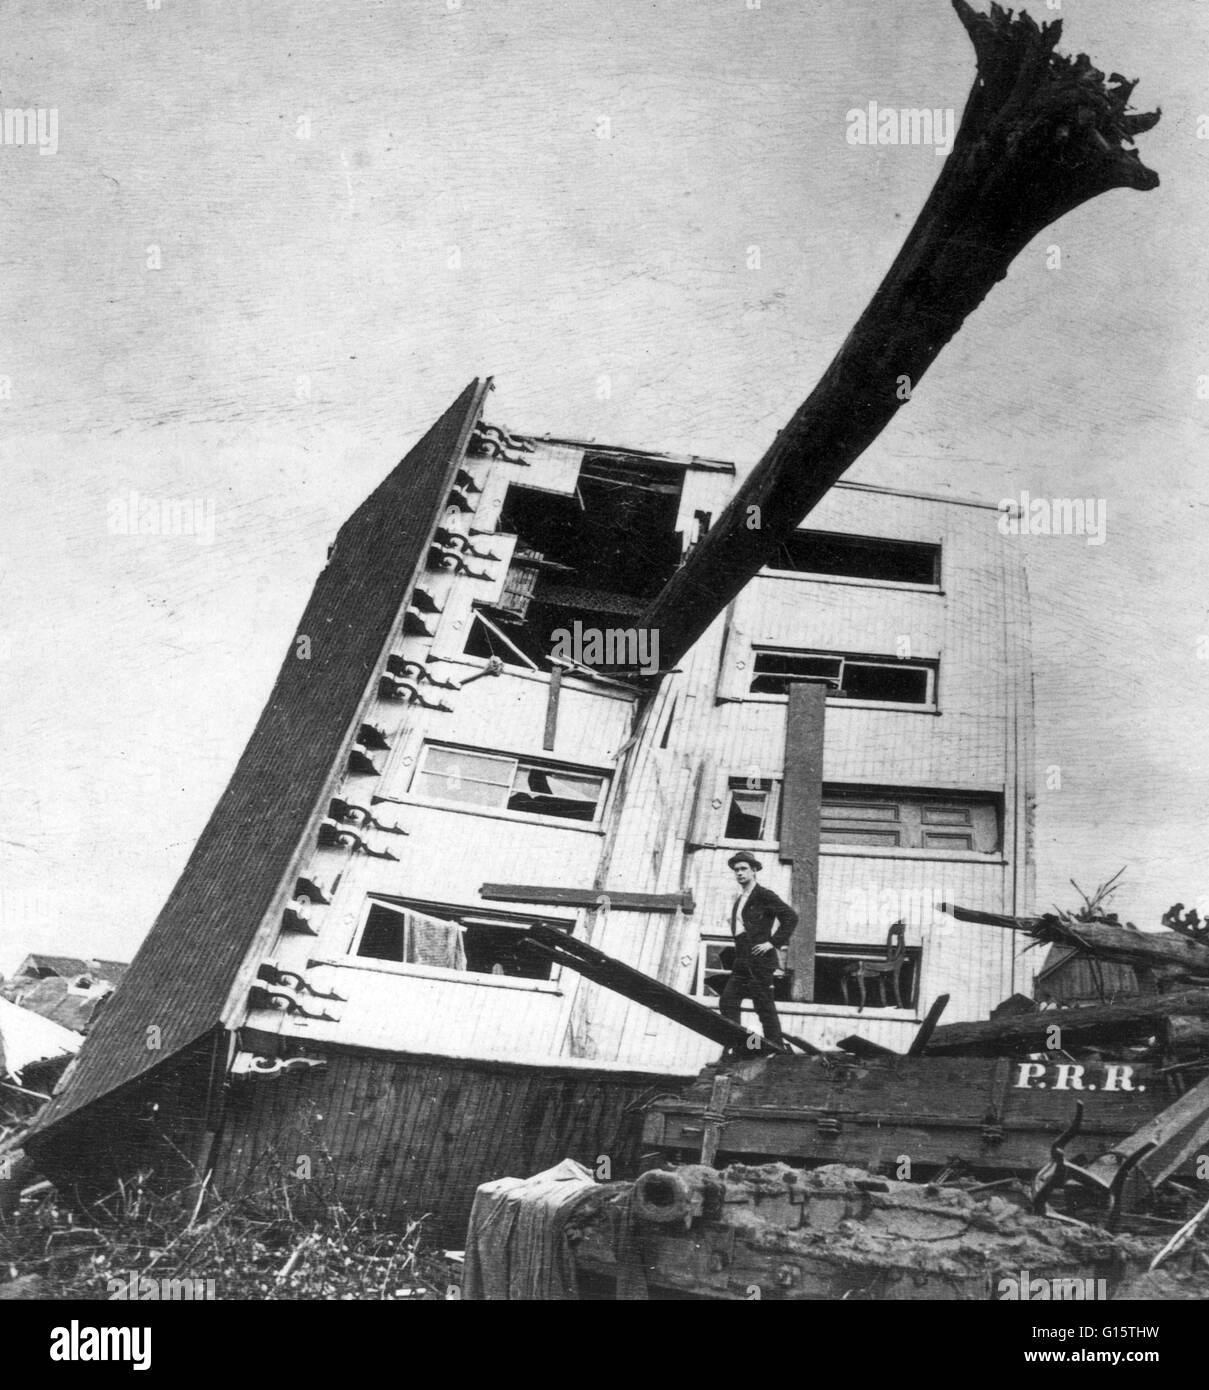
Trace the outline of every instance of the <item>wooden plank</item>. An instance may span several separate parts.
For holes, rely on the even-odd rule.
[[[700,1156],[700,1162],[707,1166],[713,1166],[719,1147],[732,1085],[732,1078],[729,1073],[721,1072],[715,1076],[709,1104],[703,1116],[703,1131]]]
[[[854,1034],[841,1039],[838,1044],[839,1048],[859,1058],[873,1059],[900,1056],[893,1050]]]
[[[528,930],[528,948],[614,992],[737,1052],[750,1056],[770,1051],[783,1052],[787,1050],[733,1022],[702,1004],[592,947],[553,928],[535,925]]]
[[[563,672],[560,666],[555,665],[551,668],[546,710],[543,743],[543,750],[550,751],[554,750],[557,728],[559,702]]]
[[[674,913],[679,910],[690,913],[694,911],[695,903],[691,892],[662,894],[591,888],[581,889],[550,885],[532,885],[497,883],[483,883],[478,891],[485,900],[492,900],[586,907],[595,907],[602,896],[607,896],[611,909]]]
[[[1209,1148],[1209,1076],[1172,1104],[1091,1165],[1091,1171],[1109,1182],[1124,1160],[1152,1143],[1158,1147],[1139,1162],[1138,1170],[1152,1187],[1156,1187],[1204,1149]]]
[[[378,1191],[377,1210],[393,1212],[405,1209],[415,1156],[412,1148],[411,1137],[418,1104],[415,1087],[411,1083],[408,1073],[398,1068],[392,1068],[390,1128],[382,1140],[384,1145],[383,1154],[390,1154]]]
[[[1031,931],[1037,924],[1039,919],[1034,917],[1017,917],[981,910],[969,909],[945,902],[936,903],[937,910],[952,916],[957,920],[973,924],[995,926],[1011,930]]]
[[[923,1055],[939,1021],[950,1000],[948,993],[940,996],[934,1001],[907,1052],[908,1057],[918,1057]]]
[[[793,973],[791,999],[801,1002],[813,1002],[818,900],[818,875],[826,686],[825,682],[797,681],[790,685],[786,723],[780,854],[781,861],[791,863],[792,903],[800,918],[787,949],[787,965]]]

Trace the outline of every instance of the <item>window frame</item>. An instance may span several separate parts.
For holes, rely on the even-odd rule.
[[[691,996],[698,1000],[717,1001],[721,995],[707,993],[704,988],[709,947],[717,946],[723,949],[734,946],[734,939],[729,933],[713,931],[699,935],[696,959],[693,965],[693,975],[690,988]],[[778,950],[778,968],[782,967],[785,956],[784,947]],[[778,997],[778,1004],[790,1002]]]
[[[476,925],[521,929],[534,924],[548,925],[573,935],[579,919],[546,914],[522,914],[511,911],[499,911],[476,904],[466,905],[442,903],[370,892],[365,894],[339,964],[349,967],[381,971],[390,974],[443,979],[457,982],[561,992],[562,965],[551,963],[546,977],[505,975],[467,969],[461,970],[363,955],[358,951],[374,907],[398,912],[411,911],[456,922],[463,932],[463,949],[465,953],[465,928]]]
[[[862,783],[825,783],[820,808],[820,854],[965,861],[977,863],[1005,863],[1005,809],[1002,789],[897,787]],[[825,838],[826,805],[841,800],[844,793],[850,793],[849,804],[885,805],[892,802],[899,812],[894,818],[854,820],[853,825],[875,828],[880,825],[913,826],[917,820],[921,831],[920,844],[880,845],[868,843],[846,843]],[[994,818],[994,847],[989,849],[944,847],[922,843],[923,833],[940,835],[949,830],[960,833],[962,826],[926,822],[923,812],[936,803],[989,808]],[[747,778],[737,774],[726,777],[725,799],[714,823],[717,833],[703,838],[702,843],[724,848],[741,848],[774,852],[779,848],[784,775],[757,780],[771,784],[772,811],[766,814],[765,830],[770,814],[774,836],[761,840],[738,839],[725,833],[729,819],[732,793],[745,785]],[[913,803],[920,809],[920,816],[902,818],[902,806]],[[976,844],[978,827],[973,815],[969,824],[970,837]]]
[[[906,946],[906,956],[912,967],[910,978],[911,988],[901,1007],[889,1001],[883,1006],[879,1001],[881,997],[875,986],[867,986],[865,1010],[859,1011],[859,998],[851,1004],[815,998],[811,1001],[799,1003],[778,996],[776,1003],[783,1017],[792,1017],[799,1013],[814,1016],[864,1017],[870,1014],[898,1019],[917,1016],[922,991],[924,947],[920,944]],[[690,988],[691,998],[706,1004],[717,1004],[721,994],[707,993],[704,989],[709,947],[733,945],[732,937],[716,932],[700,934]],[[815,963],[822,957],[832,960],[885,960],[885,944],[820,941],[815,946]],[[785,952],[778,952],[779,960],[783,960]]]
[[[829,941],[820,940],[815,942],[815,957],[816,998],[813,1002],[827,1008],[850,1009],[856,1014],[859,1006],[859,996],[854,1004],[847,1005],[842,1001],[817,1000],[818,962],[823,958],[834,961],[852,961],[865,960],[876,962],[885,961],[885,943],[876,944]],[[901,1007],[889,1001],[883,1006],[879,1001],[882,995],[876,986],[866,985],[866,1001],[862,1016],[872,1012],[881,1016],[917,1013],[922,990],[923,948],[922,944],[906,946],[905,955],[911,966],[910,989],[903,991],[905,998]]]
[[[791,534],[819,537],[829,540],[864,542],[874,545],[890,545],[934,552],[934,578],[930,581],[893,580],[800,569],[786,569],[774,564],[765,565],[764,572],[778,578],[794,578],[817,582],[834,583],[925,593],[943,593],[943,541],[921,541],[896,537],[883,537],[799,527]]]
[[[971,790],[887,788],[870,784],[824,784],[820,807],[820,845],[835,853],[879,851],[915,856],[945,856],[958,855],[984,862],[1003,857],[1005,831],[1002,793]],[[896,815],[881,819],[854,819],[849,823],[855,827],[869,826],[871,833],[877,833],[877,827],[892,825],[903,835],[918,833],[918,841],[887,845],[826,839],[828,803],[858,806],[894,806]],[[928,834],[941,835],[947,831],[960,832],[963,827],[954,823],[947,825],[926,821],[927,810],[939,806],[961,806],[971,812],[968,822],[970,848],[925,843]],[[985,832],[986,824],[979,826],[977,810],[989,811],[993,824],[992,845],[984,850],[977,847],[980,827]],[[836,833],[833,816],[832,833]]]
[[[927,678],[927,699],[922,702],[884,701],[860,697],[849,697],[827,690],[826,703],[842,707],[917,713],[934,715],[940,712],[940,658],[899,658],[883,653],[867,653],[753,644],[750,649],[751,669],[747,674],[746,690],[739,697],[743,701],[788,702],[788,694],[752,690],[752,683],[759,678],[773,673],[755,671],[758,656],[766,654],[839,661],[839,682],[842,691],[846,664],[871,665],[895,669],[924,670]],[[796,677],[791,675],[784,678],[792,683]],[[797,679],[812,679],[805,675]]]
[[[733,794],[737,791],[750,791],[746,784],[751,779],[743,776],[731,776],[727,778],[726,797],[722,812],[723,817],[719,839],[721,844],[748,847],[753,845],[772,846],[780,844],[779,838],[784,778],[756,778],[762,785],[758,790],[767,790],[768,800],[761,827],[764,833],[760,838],[750,839],[727,835],[727,827],[731,814]]]
[[[730,936],[714,932],[699,935],[696,959],[693,966],[693,976],[690,989],[690,996],[697,999],[718,999],[721,995],[707,993],[704,986],[707,967],[708,950],[712,946],[724,947],[735,944]]]
[[[466,746],[425,739],[417,751],[408,786],[408,798],[410,802],[436,809],[501,818],[550,827],[600,832],[609,808],[613,779],[611,770],[590,765],[565,763],[507,751]],[[430,750],[464,754],[470,757],[511,761],[513,765],[507,796],[501,805],[443,799],[421,788],[420,779],[428,773],[427,763]],[[516,794],[517,776],[522,768],[599,781],[600,787],[592,819],[584,819],[513,809],[507,805],[507,799]]]

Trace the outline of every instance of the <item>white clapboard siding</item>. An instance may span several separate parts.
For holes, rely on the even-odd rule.
[[[464,975],[456,980],[425,977],[423,973],[359,968],[351,964],[313,966],[307,978],[324,991],[343,995],[343,1002],[306,999],[307,1011],[331,1013],[338,1021],[329,1023],[267,1009],[252,1011],[248,1026],[312,1040],[411,1053],[465,1057],[526,1057],[536,1062],[557,1052],[563,998],[555,987],[531,988],[530,982],[512,981],[502,985],[494,976]]]
[[[561,918],[608,953],[684,992],[692,988],[701,936],[726,933],[735,889],[726,861],[738,846],[722,842],[729,777],[783,777],[786,701],[748,698],[753,644],[896,655],[908,640],[911,656],[940,661],[939,713],[827,705],[823,773],[828,782],[988,792],[1003,796],[1003,849],[987,856],[872,852],[825,845],[819,865],[818,940],[877,947],[900,916],[922,956],[918,1007],[906,1010],[782,1004],[787,1029],[826,1047],[853,1032],[898,1050],[907,1047],[931,999],[949,993],[948,1020],[979,1018],[1032,977],[1013,933],[958,924],[934,910],[941,900],[1002,912],[1031,911],[1032,716],[1027,595],[1021,568],[997,531],[995,509],[840,484],[809,518],[813,529],[941,543],[941,585],[932,591],[763,573],[714,622],[642,709],[632,695],[572,677],[562,680],[553,748],[545,746],[551,679],[511,667],[497,677],[464,651],[473,603],[498,594],[511,541],[483,538],[499,556],[490,583],[434,570],[422,584],[444,611],[425,620],[436,638],[400,634],[394,650],[421,661],[433,655],[438,678],[470,683],[454,691],[425,686],[451,713],[374,699],[369,716],[391,739],[392,750],[374,755],[379,777],[349,777],[342,794],[365,805],[373,794],[400,799],[377,807],[382,820],[405,827],[407,837],[368,833],[398,861],[316,850],[314,868],[339,882],[332,903],[313,912],[318,937],[279,937],[269,957],[344,996],[330,1024],[258,1009],[249,1022],[298,1036],[413,1053],[535,1062],[577,1059],[681,1075],[713,1057],[717,1045],[567,971],[538,983],[368,967],[347,957],[368,898],[376,895],[475,907],[485,881],[666,894],[691,891],[695,910],[677,913],[493,905]],[[609,794],[599,826],[589,827],[424,803],[413,783],[425,740],[594,768],[609,777]],[[484,490],[468,526],[494,527],[509,482],[565,494],[573,490],[583,447],[539,441],[526,466],[473,458],[466,464]],[[698,510],[717,518],[735,483],[726,472],[688,469],[677,526],[691,540]],[[764,883],[787,897],[791,878],[773,843],[760,848]]]

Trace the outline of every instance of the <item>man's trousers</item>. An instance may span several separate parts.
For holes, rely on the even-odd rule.
[[[734,967],[720,998],[719,1011],[722,1016],[737,1024],[741,1024],[741,1005],[743,1000],[750,999],[758,1016],[764,1037],[771,1043],[783,1044],[783,1037],[774,1002],[774,977],[778,962],[775,949],[752,957],[745,943],[737,944]]]

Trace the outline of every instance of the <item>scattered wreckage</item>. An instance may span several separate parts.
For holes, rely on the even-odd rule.
[[[1111,962],[1133,970],[1137,993],[1081,1007],[1055,1009],[1017,995],[987,1021],[939,1025],[945,1000],[938,1000],[908,1053],[900,1056],[855,1035],[829,1054],[792,1040],[784,1050],[583,944],[536,930],[535,946],[588,977],[721,1042],[727,1051],[683,1093],[655,1098],[644,1109],[645,1170],[631,1181],[602,1183],[573,1163],[524,1183],[511,1178],[479,1189],[482,1203],[503,1202],[515,1221],[530,1202],[526,1230],[547,1230],[547,1259],[561,1259],[565,1273],[528,1297],[576,1297],[579,1281],[617,1297],[956,1299],[1137,1296],[1137,1278],[1189,1246],[1209,1211],[1198,1188],[1209,1166],[1209,1052],[1198,1024],[1209,1017],[1209,936],[1180,903],[1163,917],[1163,930],[1147,933],[1101,910],[1108,884],[1080,912],[1011,919],[942,904],[954,918],[1016,930],[1094,966]],[[478,1251],[470,1266],[524,1259],[499,1243],[484,1257],[481,1232],[498,1219],[476,1200],[467,1246]],[[475,1276],[468,1297],[507,1297],[496,1279]]]

